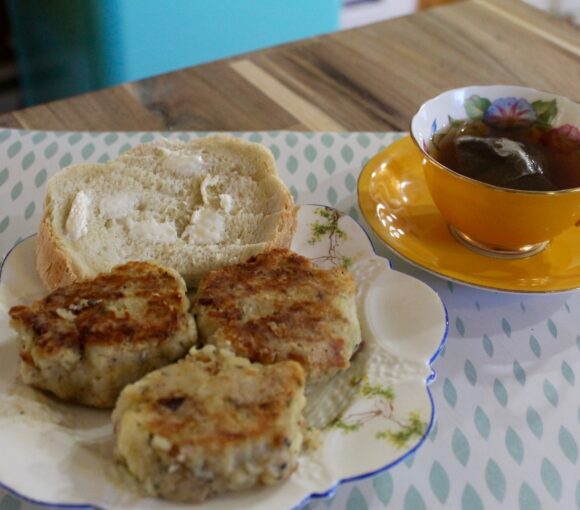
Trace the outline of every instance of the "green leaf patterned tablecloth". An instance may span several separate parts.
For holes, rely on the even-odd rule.
[[[438,420],[427,441],[412,457],[374,478],[341,486],[331,500],[311,502],[306,508],[359,510],[376,509],[429,510],[447,508],[466,510],[515,509],[525,510],[552,509],[580,510],[580,293],[524,296],[481,291],[438,278],[409,265],[375,241],[379,253],[392,259],[394,268],[420,278],[438,291],[449,310],[449,343],[434,367],[439,376],[431,386]],[[5,254],[14,243],[36,231],[42,208],[42,199],[47,178],[61,168],[72,163],[106,161],[134,145],[163,136],[186,140],[203,135],[198,133],[79,133],[0,130],[0,252]],[[262,143],[272,149],[282,177],[299,203],[330,204],[360,221],[356,200],[356,180],[363,165],[372,155],[403,135],[398,133],[314,133],[270,132],[238,134],[244,138]],[[37,508],[0,490],[0,510],[26,510]]]

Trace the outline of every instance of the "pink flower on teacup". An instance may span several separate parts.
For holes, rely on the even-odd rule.
[[[580,150],[580,129],[574,125],[568,124],[563,125],[550,130],[543,134],[541,138],[542,143],[551,148],[560,152],[568,153]]]
[[[502,128],[524,127],[529,125],[537,120],[537,113],[530,103],[524,98],[507,97],[495,99],[485,111],[483,119],[488,125],[496,126]]]

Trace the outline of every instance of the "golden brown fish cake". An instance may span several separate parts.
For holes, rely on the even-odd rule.
[[[25,383],[50,392],[62,399],[97,407],[113,407],[121,388],[149,372],[183,357],[196,340],[197,334],[182,278],[174,271],[149,262],[129,262],[95,278],[60,288],[30,306],[15,306],[10,309],[11,325],[20,335],[20,374]]]
[[[269,365],[254,364],[227,351],[220,351],[211,345],[199,350],[192,349],[192,354],[179,362],[154,371],[122,391],[113,414],[117,457],[139,482],[147,494],[177,501],[201,501],[215,494],[243,489],[256,485],[270,485],[286,479],[296,468],[302,441],[302,410],[304,406],[304,373],[299,364],[290,361]]]
[[[315,267],[308,259],[286,249],[277,249],[251,258],[246,262],[211,271],[202,278],[193,304],[201,342],[231,349],[238,355],[262,363],[272,363],[283,360],[295,360],[304,367],[308,383],[318,382],[349,366],[349,360],[362,340],[356,311],[354,279],[348,271],[342,268],[328,270]]]

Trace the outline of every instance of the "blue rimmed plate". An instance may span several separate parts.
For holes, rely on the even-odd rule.
[[[376,256],[366,234],[354,220],[326,207],[302,206],[299,211],[297,231],[292,248],[324,267],[343,265],[351,270],[357,282],[357,304],[365,344],[350,368],[324,387],[316,389],[309,397],[305,418],[310,425],[325,426],[318,448],[302,455],[299,469],[284,484],[219,497],[195,507],[203,510],[297,508],[311,499],[331,496],[340,484],[370,476],[395,465],[421,445],[433,424],[435,410],[428,386],[435,376],[431,365],[442,348],[447,332],[446,311],[437,294],[420,281],[391,269],[386,259]],[[8,326],[8,308],[16,304],[29,303],[43,294],[43,287],[35,272],[34,237],[19,243],[3,263],[0,286],[0,439],[0,485],[16,495],[33,502],[53,506],[78,506],[114,509],[170,509],[184,506],[139,496],[129,478],[112,461],[112,431],[109,412],[60,403],[22,384],[17,376],[18,342]]]

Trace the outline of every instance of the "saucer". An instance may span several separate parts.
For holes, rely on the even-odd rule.
[[[417,150],[410,137],[406,137],[391,145],[373,157],[363,169],[358,182],[358,201],[365,220],[382,241],[404,259],[436,275],[465,284],[492,290],[523,293],[543,293],[568,291],[580,288],[580,228],[572,227],[552,240],[545,250],[527,258],[512,260],[503,260],[475,253],[456,240],[431,199],[424,177],[421,162],[421,153]]]

